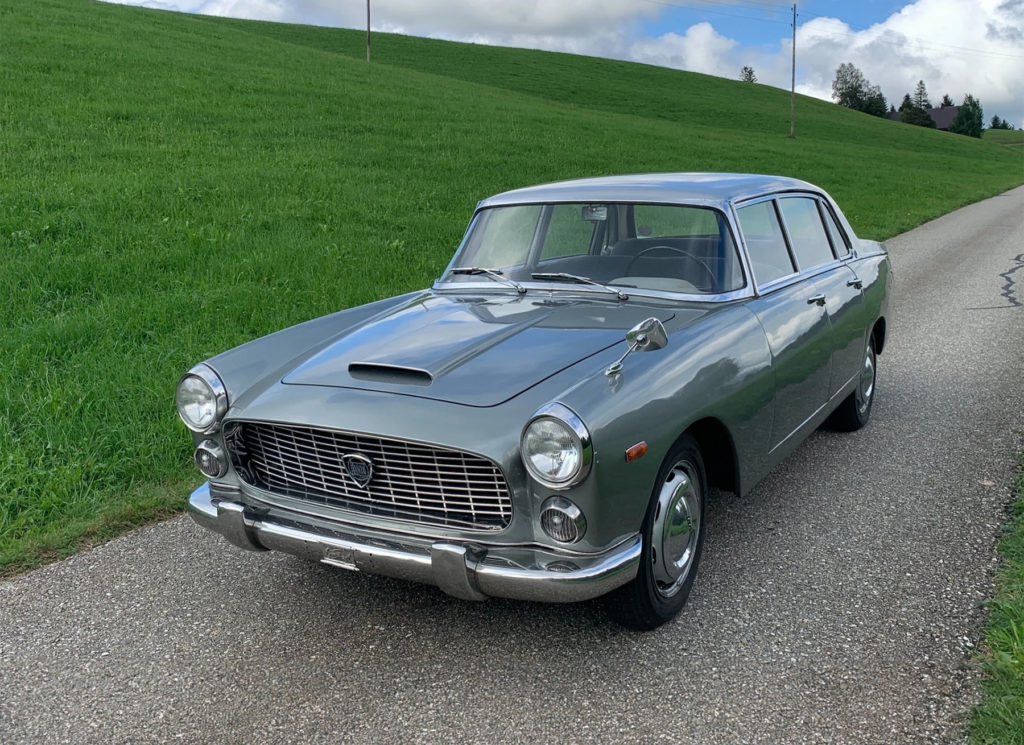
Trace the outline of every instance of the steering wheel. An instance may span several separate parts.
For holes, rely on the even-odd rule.
[[[651,252],[659,250],[665,250],[673,252],[691,260],[702,268],[707,274],[710,279],[709,289],[714,288],[717,284],[718,280],[715,274],[709,266],[701,259],[685,249],[680,248],[668,245],[654,245],[646,248],[637,253],[630,261],[623,272],[624,276],[630,276],[630,271],[635,262],[640,258]]]

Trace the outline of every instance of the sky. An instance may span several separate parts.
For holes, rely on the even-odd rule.
[[[736,79],[745,65],[753,68],[759,83],[790,89],[792,50],[792,0],[371,0],[372,30],[486,44],[551,50],[636,61]],[[986,127],[995,114],[1019,128],[1024,127],[1024,0],[797,0],[796,91],[829,101],[836,68],[845,61],[853,64],[896,106],[923,79],[932,104],[937,106],[945,93],[958,105],[969,92],[982,102]],[[350,28],[366,28],[365,0],[111,0],[125,4],[232,17]]]

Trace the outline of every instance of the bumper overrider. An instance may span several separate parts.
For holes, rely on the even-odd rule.
[[[337,567],[435,585],[448,594],[462,599],[483,600],[491,596],[542,602],[576,602],[601,596],[635,578],[639,564],[642,540],[638,534],[601,554],[580,556],[539,548],[524,549],[462,545],[455,542],[408,539],[386,539],[338,524],[327,529],[252,510],[241,502],[212,496],[208,482],[192,493],[187,508],[196,523],[225,537],[229,542],[243,549],[281,551]],[[523,561],[525,551],[531,561]]]

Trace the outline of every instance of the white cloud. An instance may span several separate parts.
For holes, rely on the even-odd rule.
[[[935,104],[946,92],[958,103],[968,91],[981,100],[988,121],[994,113],[1024,127],[1024,0],[916,0],[882,22],[858,32],[836,18],[812,18],[797,28],[797,91],[829,101],[835,69],[843,62],[853,62],[895,105],[923,79]],[[496,45],[526,47],[633,60],[735,78],[743,65],[753,66],[761,83],[789,88],[791,39],[783,34],[769,47],[745,47],[728,36],[729,19],[724,16],[717,29],[708,22],[697,23],[681,34],[668,33],[655,37],[642,36],[643,22],[655,20],[665,6],[629,0],[372,0],[373,27],[378,30]],[[355,28],[365,26],[365,3],[357,1],[319,0],[115,0],[121,2],[227,16]]]
[[[737,57],[734,53],[739,43],[716,32],[710,23],[704,22],[691,26],[683,36],[671,32],[654,39],[640,39],[629,46],[629,58],[657,65],[716,75],[726,75],[723,70],[735,67],[736,74],[743,65],[736,66]]]
[[[1015,120],[1018,125],[1024,124],[1024,91],[1021,87],[1024,69],[1024,0],[917,0],[883,22],[861,31],[855,31],[837,19],[814,19],[799,28],[797,40],[800,91],[825,99],[830,98],[832,77],[839,64],[849,61],[858,67],[871,82],[880,86],[890,102],[898,106],[905,93],[912,93],[918,80],[924,80],[933,104],[937,105],[943,94],[949,94],[957,104],[968,91],[981,100],[988,121],[993,113]]]

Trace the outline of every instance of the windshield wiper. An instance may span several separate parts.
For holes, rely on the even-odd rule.
[[[629,296],[619,290],[589,278],[577,275],[566,273],[532,273],[531,278],[535,280],[559,280],[570,281],[597,287],[616,295],[619,300],[628,300]]]
[[[521,285],[510,278],[504,277],[500,269],[493,269],[478,267],[457,267],[450,270],[450,274],[467,275],[484,275],[496,281],[504,283],[514,288],[520,294],[526,294],[526,288]]]

